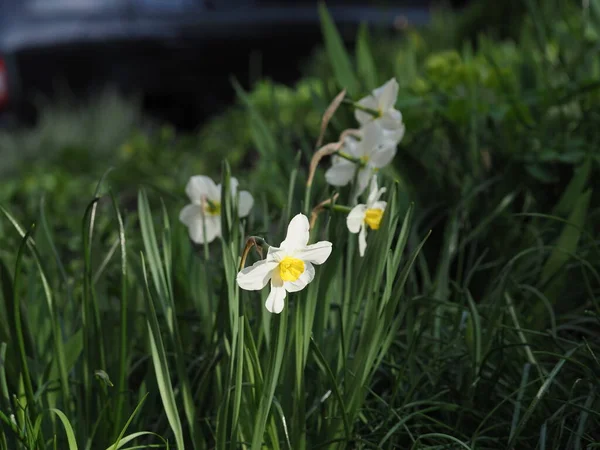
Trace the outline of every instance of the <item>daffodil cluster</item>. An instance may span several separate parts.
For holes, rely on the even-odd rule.
[[[326,181],[333,186],[344,186],[355,179],[353,199],[354,206],[347,217],[347,227],[350,232],[359,235],[359,253],[361,257],[365,254],[367,243],[367,229],[375,230],[379,228],[387,203],[379,199],[385,192],[385,188],[378,189],[377,175],[378,171],[389,164],[395,156],[398,144],[403,138],[405,131],[402,115],[395,107],[399,87],[397,81],[393,78],[381,86],[355,104],[355,117],[361,126],[357,132],[345,137],[340,150],[332,158],[332,165],[325,174]],[[371,188],[365,203],[357,204],[359,198],[370,183]]]
[[[322,154],[333,154],[332,165],[325,173],[326,182],[334,186],[345,186],[354,180],[353,207],[338,206],[337,210],[347,212],[346,222],[349,232],[358,235],[360,257],[364,256],[367,245],[367,232],[379,229],[387,204],[381,199],[387,188],[379,188],[377,172],[391,162],[395,155],[397,145],[403,137],[405,130],[401,114],[395,107],[398,91],[398,83],[393,78],[366,97],[353,104],[356,118],[360,125],[359,130],[346,130],[338,143],[328,144],[317,152],[311,163],[311,172],[306,186],[311,185],[314,172]],[[279,247],[269,246],[262,238],[249,237],[242,259],[242,267],[236,278],[239,287],[246,290],[261,290],[270,283],[270,292],[264,305],[269,312],[279,314],[284,308],[287,294],[297,292],[305,288],[315,277],[315,266],[325,263],[332,251],[332,242],[320,241],[312,244],[308,243],[311,224],[305,215],[297,214],[289,223],[286,236]],[[221,235],[221,187],[205,176],[193,176],[188,183],[185,190],[191,203],[181,210],[180,221],[187,226],[190,238],[195,243],[208,244]],[[239,191],[236,178],[231,178],[229,190],[240,218],[247,217],[255,201],[248,191]],[[259,241],[268,246],[266,257],[245,268],[243,264],[249,251]],[[345,93],[341,92],[323,118],[324,130],[330,117],[341,102]],[[368,186],[370,187],[365,203],[359,203],[358,199]],[[313,217],[318,209],[328,200],[314,208]]]
[[[355,200],[362,194],[369,184],[371,177],[380,169],[388,165],[395,156],[398,143],[403,139],[405,128],[400,111],[395,109],[399,86],[397,81],[393,78],[367,96],[357,102],[355,106],[355,117],[361,126],[356,137],[349,136],[345,138],[342,148],[332,159],[332,165],[325,174],[326,181],[333,186],[344,186],[351,182],[356,175],[354,195]]]

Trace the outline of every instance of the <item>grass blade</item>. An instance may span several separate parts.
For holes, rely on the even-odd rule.
[[[251,450],[261,450],[263,443],[264,433],[269,416],[272,403],[282,366],[282,362],[286,343],[288,316],[288,310],[286,308],[279,316],[277,321],[278,325],[278,332],[273,346],[269,363],[269,369],[266,376],[254,425]]]
[[[150,339],[151,355],[155,370],[156,379],[165,412],[170,425],[175,437],[176,445],[181,449],[185,449],[181,420],[178,411],[168,366],[165,350],[157,317],[149,287],[145,260],[142,252],[141,256],[143,273],[146,289],[146,311],[148,334]]]
[[[320,3],[318,8],[321,22],[321,27],[326,49],[337,81],[340,89],[346,89],[351,96],[357,96],[359,92],[359,84],[354,74],[351,62],[348,53],[345,48],[341,37],[324,3]]]
[[[377,87],[378,87],[378,81],[376,65],[369,44],[369,34],[367,25],[363,22],[360,26],[358,31],[356,47],[356,51],[357,71],[362,80],[367,91],[371,91]]]
[[[557,363],[544,382],[536,394],[528,408],[514,431],[513,435],[511,436],[507,445],[507,448],[515,448],[516,441],[527,422],[534,412],[537,406],[545,395],[565,363],[578,349],[579,346],[568,351],[561,360]]]
[[[130,416],[125,425],[122,429],[117,439],[112,447],[112,450],[116,450],[127,442],[122,442],[124,434],[131,423],[133,419],[137,414],[149,394],[147,392],[142,399],[138,403],[138,404]],[[139,437],[139,433],[135,433],[138,435]]]
[[[73,429],[69,420],[65,414],[61,411],[52,407],[49,411],[53,413],[58,416],[62,423],[66,433],[68,442],[69,448],[68,450],[78,450],[77,442],[75,436]]]

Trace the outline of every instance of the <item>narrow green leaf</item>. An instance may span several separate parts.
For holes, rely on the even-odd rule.
[[[117,385],[118,397],[115,409],[115,435],[118,431],[118,427],[123,413],[125,398],[125,393],[127,389],[128,359],[127,355],[129,346],[128,341],[128,307],[127,278],[128,274],[127,251],[127,246],[124,223],[115,197],[112,191],[110,193],[111,201],[119,229],[119,237],[118,241],[120,250],[121,260],[121,287],[120,316],[119,365],[119,369],[117,377]]]
[[[359,84],[354,74],[349,56],[345,48],[341,37],[324,3],[322,1],[319,5],[319,14],[321,22],[321,27],[327,53],[340,89],[346,89],[351,96],[357,96],[359,93]]]
[[[572,211],[572,209],[577,203],[581,196],[590,176],[592,164],[591,158],[587,158],[583,164],[575,170],[575,172],[571,180],[553,210],[553,214],[558,216],[565,217]]]
[[[315,355],[316,360],[329,379],[335,396],[339,404],[344,428],[345,438],[348,443],[351,438],[351,429],[350,422],[348,417],[344,400],[339,390],[336,379],[328,364],[315,341],[311,337],[310,343]]]
[[[569,259],[569,253],[574,253],[577,249],[578,244],[585,221],[591,197],[592,190],[588,190],[577,199],[568,219],[569,224],[566,224],[555,245],[556,249],[552,252],[542,270],[541,278],[541,282],[545,283],[559,271]]]
[[[469,310],[469,319],[467,331],[468,331],[467,336],[470,336],[472,354],[473,356],[473,381],[478,376],[481,365],[482,357],[481,347],[482,333],[479,312],[475,303],[469,291],[467,291],[466,294]]]
[[[116,448],[112,445],[105,450],[121,450],[125,445],[134,440],[140,437],[145,436],[153,436],[157,437],[163,441],[163,445],[158,446],[158,445],[141,446],[131,447],[123,450],[141,449],[145,449],[153,447],[166,447],[168,450],[168,442],[163,438],[159,435],[155,433],[146,431],[136,432],[122,438]]]
[[[46,301],[52,322],[53,338],[55,353],[55,360],[58,364],[62,396],[65,405],[69,405],[70,401],[67,368],[65,360],[65,352],[63,346],[63,338],[52,290],[42,263],[42,258],[38,251],[34,240],[30,237],[27,241],[27,245],[34,257],[37,268],[39,273],[43,288]],[[0,205],[0,210],[11,223],[20,236],[24,238],[26,234],[25,230],[19,223],[5,208]],[[3,285],[3,291],[8,286]]]
[[[261,395],[259,406],[255,419],[253,432],[251,450],[260,450],[263,446],[264,433],[269,417],[271,407],[275,391],[279,380],[286,343],[288,316],[289,311],[286,309],[279,315],[277,320],[278,328],[276,339],[272,348],[269,364],[269,370],[265,377],[265,381]]]
[[[542,399],[545,395],[564,365],[568,358],[577,351],[579,346],[568,351],[560,361],[555,366],[539,389],[516,428],[507,445],[506,448],[514,448],[517,439],[524,427]]]
[[[252,102],[248,95],[236,80],[232,80],[232,83],[237,95],[241,99],[248,109],[253,126],[251,128],[253,139],[257,149],[261,153],[261,157],[277,159],[277,145],[275,137],[273,133],[269,128],[265,120]]]
[[[178,448],[182,449],[185,448],[184,443],[182,427],[173,389],[165,350],[157,317],[149,287],[145,259],[142,252],[141,256],[143,273],[146,290],[146,310],[148,334],[150,339],[151,355],[155,370],[156,379],[165,412],[170,425],[175,437]]]
[[[26,396],[27,404],[33,415],[37,409],[36,403],[34,400],[34,395],[33,386],[28,363],[23,332],[23,323],[21,315],[20,277],[23,254],[31,233],[33,232],[35,226],[33,226],[24,236],[19,247],[16,259],[13,280],[13,291],[12,308],[14,324],[14,334],[13,338],[17,345],[17,349],[20,360],[20,367]]]
[[[62,423],[66,433],[69,446],[69,450],[78,450],[78,448],[74,432],[71,425],[69,420],[63,412],[54,408],[48,410],[58,416]]]
[[[130,416],[125,425],[122,429],[117,439],[112,447],[112,450],[117,450],[128,441],[123,442],[123,437],[127,429],[131,423],[133,419],[137,414],[141,408],[146,399],[149,394],[147,392],[142,399],[138,403],[136,407]],[[138,437],[144,433],[135,433]]]
[[[377,68],[373,58],[369,43],[369,33],[367,24],[363,22],[359,27],[356,46],[356,51],[357,71],[367,90],[371,91],[378,86]]]

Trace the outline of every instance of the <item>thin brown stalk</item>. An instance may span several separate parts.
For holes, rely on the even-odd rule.
[[[262,260],[263,256],[262,245],[264,242],[263,238],[259,238],[252,236],[247,238],[245,247],[242,253],[239,270],[240,272],[244,268],[245,264],[248,254],[253,247],[256,249]]]
[[[322,141],[328,125],[331,119],[336,111],[344,100],[346,94],[346,90],[344,89],[336,96],[325,111],[322,119],[320,133],[319,137],[316,144],[317,148],[321,147]]]
[[[307,181],[307,186],[311,186],[316,170],[321,159],[325,157],[335,153],[340,150],[343,145],[345,138],[349,136],[359,136],[360,130],[356,129],[347,129],[342,132],[339,138],[338,142],[327,144],[316,151],[311,160],[309,168],[309,175]]]

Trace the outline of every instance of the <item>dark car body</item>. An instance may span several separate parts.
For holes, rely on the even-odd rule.
[[[318,5],[316,1],[225,0],[0,0],[0,60],[4,67],[0,87],[4,85],[4,97],[0,94],[0,113],[9,111],[26,117],[34,108],[36,96],[41,93],[47,95],[65,89],[79,96],[106,84],[113,84],[126,91],[140,92],[150,99],[166,99],[182,112],[193,107],[192,115],[201,115],[231,89],[228,75],[233,74],[246,82],[251,56],[260,52],[263,72],[277,79],[279,71],[294,75],[299,57],[305,55],[320,39]],[[385,28],[392,28],[401,15],[411,23],[422,24],[428,20],[427,1],[401,1],[376,2],[349,0],[327,1],[330,12],[344,35],[352,37],[359,23],[366,22]]]

